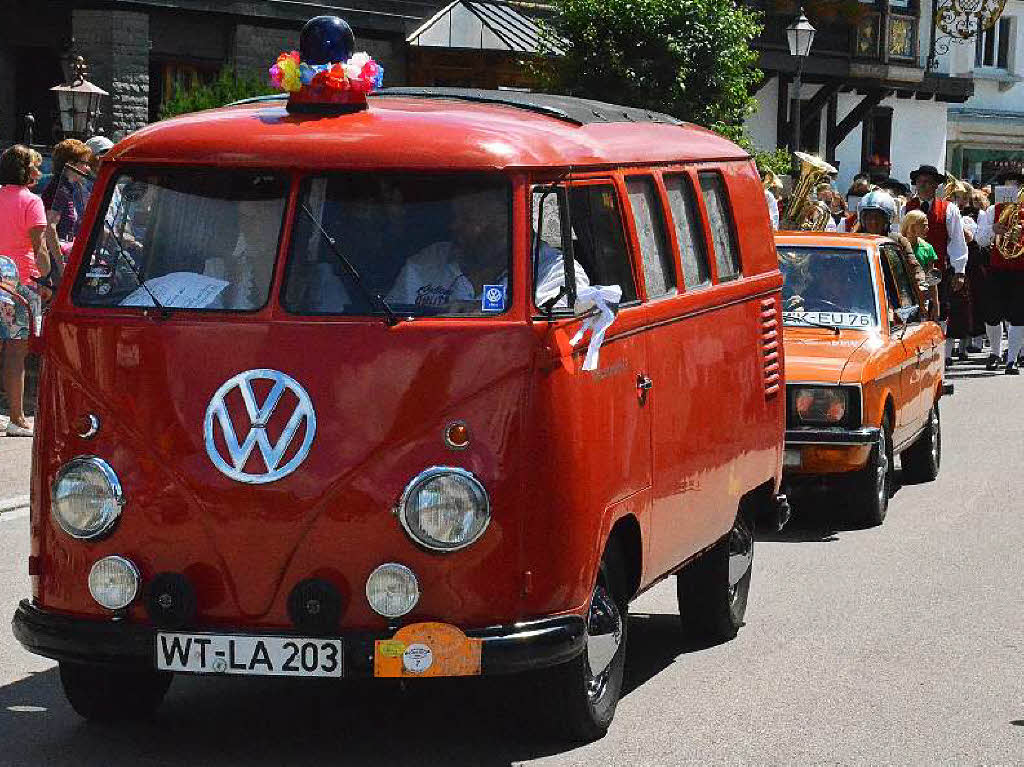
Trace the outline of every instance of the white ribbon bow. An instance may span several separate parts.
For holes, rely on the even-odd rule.
[[[615,311],[609,304],[617,304],[621,301],[622,289],[617,285],[610,286],[589,286],[578,290],[575,311],[581,312],[596,308],[597,313],[586,318],[581,328],[570,341],[571,346],[578,344],[588,329],[592,332],[582,369],[586,371],[592,371],[597,369],[600,348],[603,342],[606,331],[615,319]]]

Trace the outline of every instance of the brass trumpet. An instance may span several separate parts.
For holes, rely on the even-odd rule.
[[[783,213],[784,229],[824,231],[827,227],[831,212],[825,204],[811,199],[811,193],[822,178],[838,172],[835,168],[820,158],[801,152],[793,152],[800,164],[800,174],[796,185]]]

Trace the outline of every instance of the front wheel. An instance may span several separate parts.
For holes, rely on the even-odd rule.
[[[162,702],[173,678],[172,673],[151,671],[126,671],[91,665],[60,662],[59,668],[62,685],[69,703],[78,714],[88,720],[99,722],[111,722],[144,718],[152,714]]]
[[[625,571],[618,547],[612,542],[601,564],[598,579],[593,591],[587,616],[587,641],[583,652],[574,659],[554,669],[553,679],[545,680],[544,688],[552,693],[547,701],[551,714],[573,740],[588,742],[604,737],[612,720],[622,691],[628,624],[628,598],[623,587]]]
[[[677,574],[677,596],[682,625],[685,634],[696,641],[718,643],[734,638],[743,624],[750,585],[754,552],[754,526],[748,514],[741,508],[729,533],[704,554]]]
[[[855,521],[870,526],[880,525],[884,521],[892,491],[893,451],[890,420],[887,415],[882,421],[878,440],[872,450],[866,467],[858,472],[854,477],[850,495],[850,509]]]
[[[911,482],[928,482],[936,479],[939,472],[941,460],[941,425],[938,401],[930,410],[926,427],[917,440],[907,449],[901,453],[901,459],[904,478]]]

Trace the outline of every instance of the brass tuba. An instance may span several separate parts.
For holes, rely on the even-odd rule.
[[[955,202],[957,194],[965,194],[969,195],[973,188],[968,183],[958,179],[952,174],[948,172],[943,196],[945,200]]]
[[[826,231],[831,214],[827,205],[819,201],[811,200],[811,192],[823,177],[837,173],[835,168],[820,158],[801,152],[793,152],[800,164],[800,173],[796,184],[783,213],[783,229]]]
[[[1021,208],[1024,203],[1024,187],[1018,194],[1016,201],[1005,206],[997,221],[1006,228],[1006,232],[995,237],[995,246],[1006,260],[1015,260],[1024,255],[1024,224],[1021,220],[1020,215]]]

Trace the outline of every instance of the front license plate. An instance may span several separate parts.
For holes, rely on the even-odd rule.
[[[156,641],[156,669],[178,672],[310,677],[341,677],[343,672],[343,647],[340,639],[317,639],[290,637],[163,633],[158,633]]]

